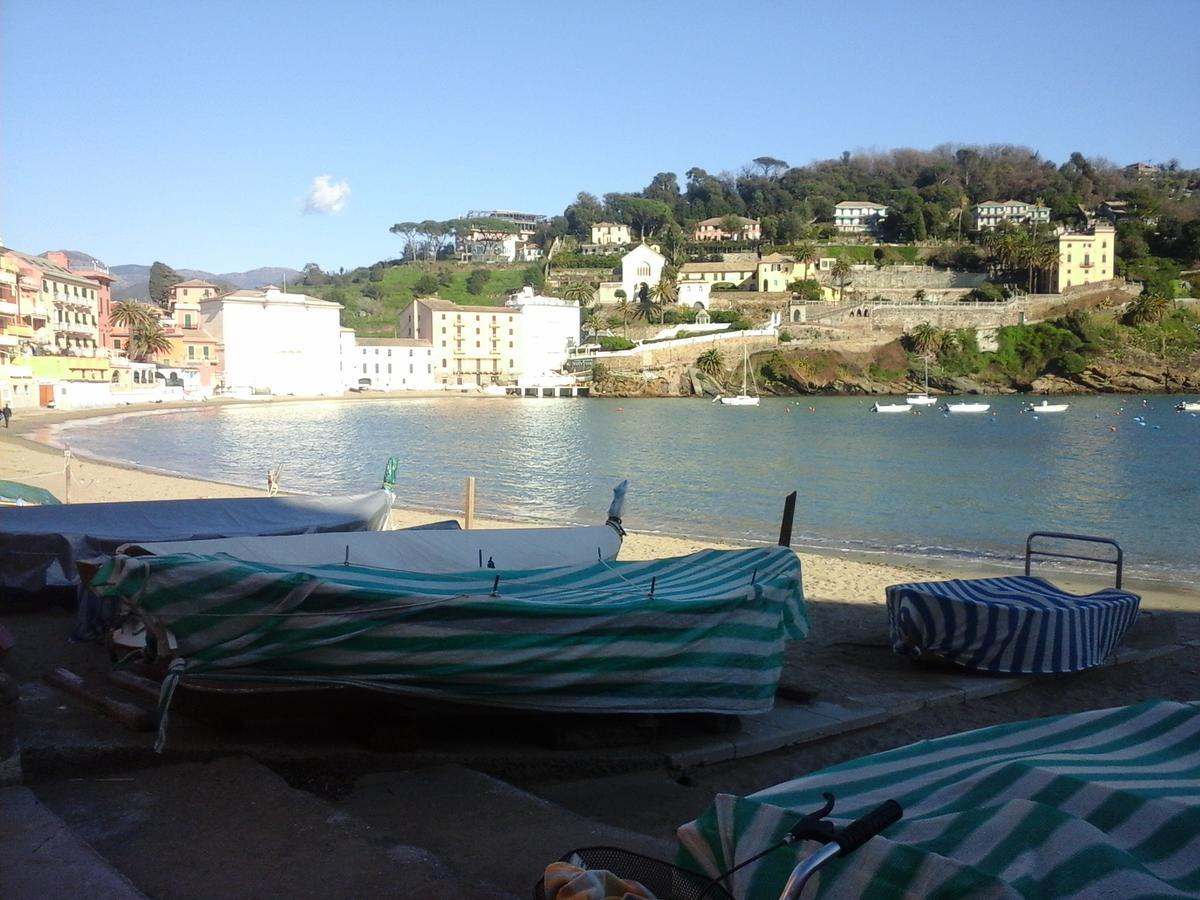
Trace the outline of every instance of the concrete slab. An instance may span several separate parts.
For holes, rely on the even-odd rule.
[[[45,900],[57,897],[85,897],[89,900],[144,900],[144,895],[85,842],[79,839],[63,821],[43,806],[29,789],[22,787],[0,789],[0,891],[6,900]]]
[[[488,884],[459,878],[428,850],[393,842],[352,816],[309,793],[293,789],[271,771],[245,758],[229,758],[210,763],[162,766],[104,779],[80,779],[39,787],[39,798],[145,893],[161,900],[191,900],[198,897],[256,900],[267,896],[322,900],[330,896],[423,898],[453,896],[509,899],[511,895]]]
[[[611,845],[667,860],[673,857],[674,843],[599,823],[481,773],[458,767],[372,774],[359,779],[338,808],[369,824],[376,834],[402,844],[414,844],[431,850],[458,876],[469,881],[487,881],[524,898],[546,865],[570,850],[584,846]]]

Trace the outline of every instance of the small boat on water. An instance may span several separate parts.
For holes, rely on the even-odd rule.
[[[986,413],[990,408],[990,404],[982,403],[969,403],[962,402],[958,403],[947,403],[945,406],[946,411],[950,413]]]
[[[905,402],[913,406],[931,406],[937,404],[937,398],[930,396],[928,392],[929,387],[928,374],[928,357],[923,361],[925,362],[924,375],[924,388],[922,392],[909,394],[906,398]]]
[[[1028,404],[1024,407],[1023,412],[1040,413],[1056,413],[1065,412],[1069,409],[1070,403],[1050,403],[1044,399],[1038,404]]]
[[[744,344],[743,349],[743,368],[742,389],[740,394],[732,397],[720,396],[716,398],[722,405],[733,406],[758,406],[760,401],[753,375],[750,371],[748,356],[748,349]],[[753,390],[754,394],[748,393],[748,388]]]
[[[1192,412],[1200,412],[1200,401],[1181,401],[1175,408],[1177,411]]]
[[[910,403],[883,404],[876,402],[871,409],[872,412],[881,413],[909,413],[912,407]]]

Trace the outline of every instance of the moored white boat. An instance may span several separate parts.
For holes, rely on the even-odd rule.
[[[1027,404],[1024,410],[1025,412],[1044,413],[1065,412],[1069,409],[1070,403],[1049,403],[1047,400],[1043,399],[1040,404]]]
[[[876,402],[872,407],[871,411],[879,413],[905,413],[911,411],[911,406],[909,403],[883,404]]]
[[[917,406],[929,406],[937,404],[937,398],[924,393],[912,394],[907,396],[905,402],[910,405]]]
[[[1200,401],[1183,401],[1174,408],[1178,411],[1193,412],[1200,412]]]
[[[743,381],[741,393],[733,397],[719,396],[715,399],[723,405],[736,406],[758,406],[760,401],[757,395],[757,387],[749,368],[748,348],[743,344]],[[754,390],[754,394],[748,393],[748,380],[750,388]]]
[[[962,402],[958,403],[947,403],[945,409],[951,413],[982,413],[987,412],[990,408],[990,404],[982,403],[969,403]]]

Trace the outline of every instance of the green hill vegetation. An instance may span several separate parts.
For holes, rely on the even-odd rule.
[[[399,315],[417,296],[435,296],[455,303],[469,305],[502,305],[508,294],[526,284],[530,274],[525,266],[466,266],[451,262],[421,262],[413,264],[379,264],[338,274],[323,273],[314,263],[307,266],[296,288],[310,295],[341,303],[344,307],[341,318],[343,325],[366,337],[393,337]]]

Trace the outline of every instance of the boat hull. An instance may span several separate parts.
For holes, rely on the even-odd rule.
[[[931,406],[937,404],[937,398],[922,394],[907,397],[905,402],[910,405],[917,406]]]
[[[872,408],[872,412],[883,413],[906,413],[911,411],[911,406],[907,404],[881,404],[875,403]]]
[[[731,406],[759,406],[759,398],[745,395],[740,395],[733,397],[720,397],[719,400],[722,405]]]
[[[957,404],[946,404],[946,410],[951,413],[962,414],[971,414],[986,413],[990,408],[990,404],[972,404],[961,403]]]

